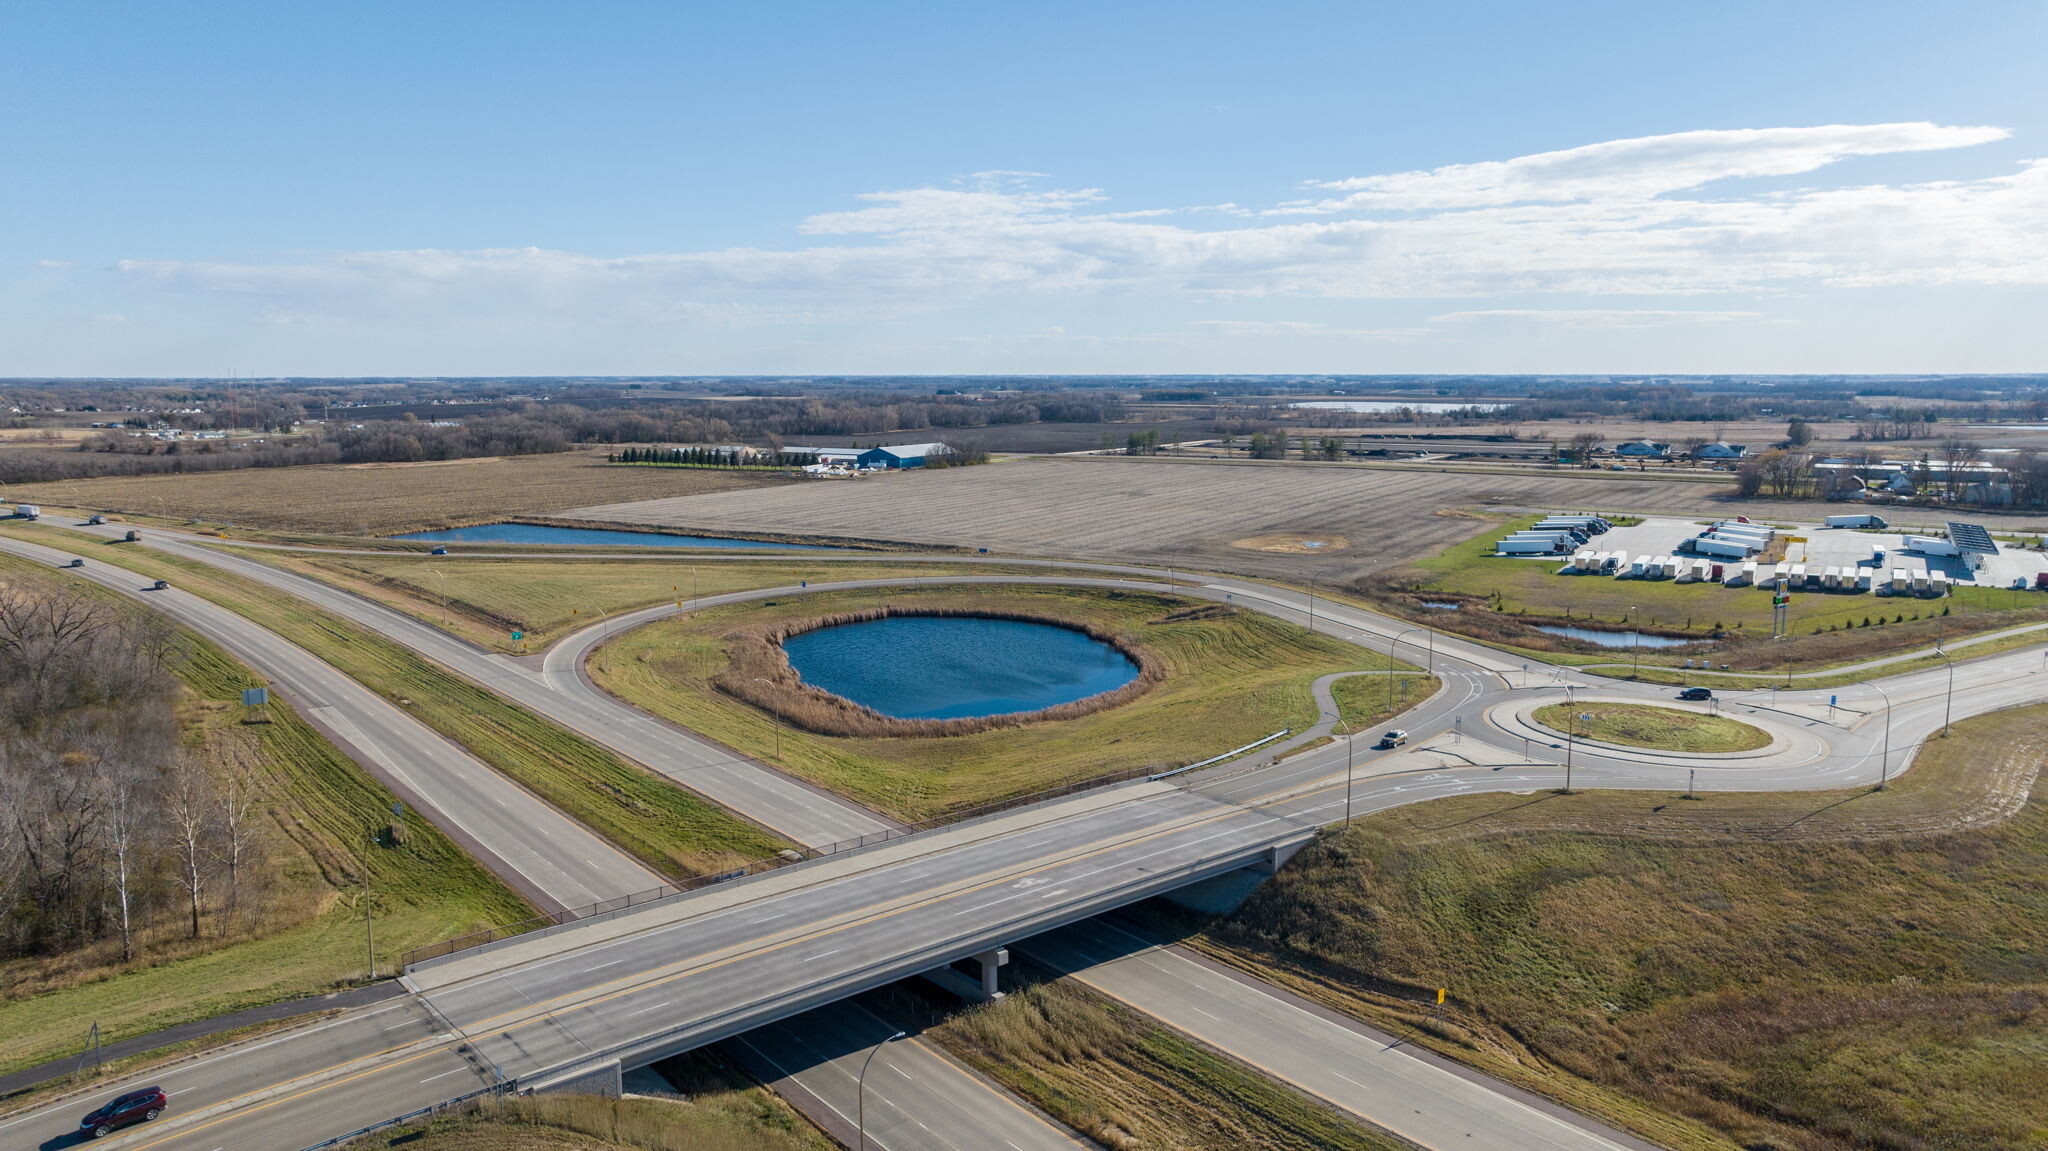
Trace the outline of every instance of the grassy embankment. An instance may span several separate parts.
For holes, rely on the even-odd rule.
[[[2048,623],[2048,597],[2002,589],[1962,587],[1945,599],[1795,592],[1789,608],[1789,639],[1771,642],[1771,595],[1755,588],[1728,588],[1718,584],[1558,575],[1562,558],[1516,559],[1491,556],[1493,543],[1503,532],[1535,522],[1527,516],[1497,524],[1431,558],[1411,562],[1397,575],[1365,584],[1372,606],[1391,607],[1421,622],[1563,665],[1639,664],[1643,680],[1740,687],[1757,681],[1685,672],[1680,664],[1705,657],[1739,672],[1814,672],[2018,626]],[[1603,649],[1534,630],[1537,624],[1578,624],[1699,638],[1702,647],[1674,649]],[[1966,647],[1972,657],[2048,640],[2045,632]],[[1839,686],[1867,677],[1848,671],[1796,682],[1807,687]],[[1884,668],[1881,675],[1940,664],[1938,657]],[[1420,600],[1458,602],[1459,611],[1437,611],[1420,607]],[[1628,675],[1626,667],[1601,670]]]
[[[829,1151],[839,1145],[817,1131],[776,1095],[757,1085],[721,1057],[702,1051],[661,1063],[665,1076],[678,1087],[679,1097],[618,1099],[576,1094],[518,1097],[488,1104],[473,1113],[445,1117],[379,1134],[358,1145],[366,1147],[403,1147],[408,1151]]]
[[[663,778],[422,658],[395,643],[273,589],[200,563],[149,549],[114,544],[61,529],[35,526],[9,529],[37,541],[95,555],[147,576],[165,578],[267,627],[402,707],[416,718],[658,870],[673,875],[697,875],[768,856],[785,845],[776,837]]]
[[[1416,669],[1412,675],[1383,676],[1379,675],[1350,677],[1336,681],[1331,687],[1344,727],[1353,732],[1368,730],[1426,700],[1440,688],[1441,681]],[[1391,703],[1389,696],[1389,679],[1393,679]]]
[[[1725,716],[1650,705],[1600,702],[1580,702],[1575,705],[1553,704],[1536,709],[1532,718],[1556,731],[1573,733],[1578,738],[1628,746],[1696,753],[1721,753],[1747,751],[1769,746],[1771,735],[1756,726]]]
[[[10,486],[10,501],[146,516],[171,525],[206,525],[357,536],[374,536],[487,522],[617,502],[674,497],[793,482],[774,475],[728,471],[625,468],[607,464],[604,452],[580,450],[553,454],[405,464],[326,465],[153,476],[117,477]]]
[[[673,555],[630,560],[584,558],[490,559],[450,555],[425,560],[358,556],[320,557],[250,550],[245,556],[310,575],[371,598],[486,647],[509,652],[522,647],[508,638],[513,630],[523,631],[525,651],[540,651],[563,635],[609,614],[742,590],[856,580],[998,574],[1049,575],[1048,569],[924,563],[805,562],[785,557],[758,560],[697,562]]]
[[[424,820],[411,820],[402,843],[371,843],[368,829],[388,824],[392,796],[282,702],[271,705],[269,724],[241,723],[240,689],[262,683],[250,670],[197,637],[189,637],[185,656],[174,670],[189,690],[178,714],[186,751],[208,766],[235,766],[263,784],[268,829],[262,842],[270,879],[261,914],[247,917],[231,935],[188,940],[175,924],[148,935],[135,961],[124,965],[113,948],[0,966],[0,1072],[77,1051],[89,1024],[99,1022],[106,1042],[237,1009],[332,989],[362,979],[365,961],[361,880],[367,864],[374,900],[378,952],[386,968],[401,950],[492,923],[511,922],[532,912],[526,904]],[[37,565],[0,557],[0,570],[11,581],[55,579]]]
[[[1887,792],[1709,795],[1693,803],[1663,792],[1470,796],[1384,812],[1322,839],[1238,911],[1194,940],[1211,953],[1684,1151],[1733,1148],[2000,1151],[2048,1144],[2048,816],[2048,798],[2029,794],[2048,751],[2048,705],[1965,720],[1947,741],[1932,741]],[[1427,1003],[1437,986],[1450,987],[1454,1009],[1444,1024],[1429,1021]]]
[[[1013,988],[1003,1000],[931,1017],[921,1036],[1111,1151],[1172,1148],[1178,1151],[1393,1151],[1410,1146],[1072,981],[1054,979],[1027,961],[1009,967]]]
[[[1318,718],[1308,685],[1326,671],[1397,667],[1384,657],[1255,613],[1197,611],[1194,618],[1167,618],[1205,604],[1169,596],[1083,589],[1028,587],[938,588],[840,592],[717,608],[660,621],[617,638],[591,670],[601,684],[634,703],[754,756],[774,759],[775,726],[770,716],[718,692],[712,683],[727,664],[725,634],[745,626],[892,604],[917,607],[1004,610],[1083,621],[1124,635],[1165,663],[1166,680],[1131,703],[1086,716],[947,738],[868,738],[823,736],[784,726],[779,763],[805,779],[906,819],[923,818],[1126,769],[1194,762],[1285,728],[1304,729]]]

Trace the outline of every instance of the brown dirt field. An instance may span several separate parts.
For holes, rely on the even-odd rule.
[[[592,502],[646,500],[783,485],[788,482],[773,474],[609,466],[601,452],[578,452],[456,461],[460,466],[430,463],[368,466],[347,465],[251,469],[203,474],[119,477],[10,486],[9,500],[129,514],[200,520],[272,530],[381,535],[549,513]]]
[[[566,513],[579,518],[715,532],[763,532],[986,548],[998,552],[1159,563],[1295,578],[1346,579],[1400,565],[1472,536],[1482,526],[1446,510],[1493,507],[1506,512],[1567,509],[1707,516],[1743,514],[1774,520],[1817,520],[1838,505],[1734,500],[1726,485],[1578,472],[1516,474],[1122,457],[1058,457],[1015,460],[986,466],[878,476],[851,483],[811,484],[592,506]],[[1291,538],[1346,538],[1353,546],[1338,554],[1246,551],[1232,541],[1282,533]],[[2000,519],[2001,531],[2019,521]]]

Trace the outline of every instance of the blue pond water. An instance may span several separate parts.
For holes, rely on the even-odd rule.
[[[1138,677],[1139,668],[1118,649],[1069,628],[1031,622],[968,617],[898,616],[816,630],[786,639],[783,645],[793,667],[805,682],[893,717],[934,719],[985,716],[1043,709],[1115,689]]]
[[[1626,631],[1606,631],[1569,626],[1538,626],[1535,630],[1588,642],[1602,647],[1615,648],[1627,648],[1634,646],[1645,648],[1660,648],[1681,646],[1698,641]]]
[[[452,529],[419,532],[389,537],[395,539],[437,542],[506,543],[548,545],[691,548],[735,548],[789,550],[840,551],[845,548],[729,538],[577,528],[513,523],[499,523]]]

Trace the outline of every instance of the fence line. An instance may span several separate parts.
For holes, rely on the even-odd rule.
[[[506,1089],[503,1085],[484,1088],[392,1118],[368,1125],[351,1132],[305,1147],[301,1151],[318,1151],[341,1146],[382,1129],[439,1113],[454,1107],[475,1101],[485,1096],[502,1095]]]

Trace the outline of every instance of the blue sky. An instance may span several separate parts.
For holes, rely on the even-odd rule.
[[[117,4],[15,0],[0,11],[0,375],[1009,372],[2048,371],[2048,153],[2048,107],[2039,78],[2048,4],[1028,4]]]

